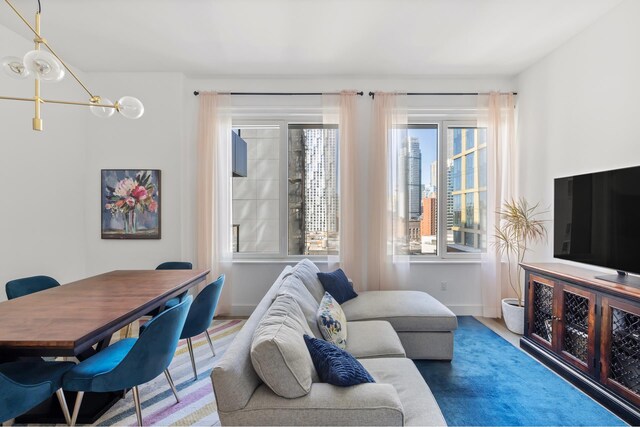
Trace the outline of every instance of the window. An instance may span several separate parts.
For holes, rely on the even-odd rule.
[[[447,200],[452,200],[451,217],[447,221],[447,238],[446,253],[478,253],[486,250],[486,188],[487,182],[486,169],[486,129],[452,124],[447,124],[446,139],[448,157],[446,160],[451,169],[451,173],[447,173],[448,180],[447,191]],[[462,170],[464,170],[464,179],[461,179]]]
[[[337,126],[315,125],[297,125],[289,124],[288,129],[288,255],[327,255],[339,253],[339,209],[338,186],[338,154],[339,134]]]
[[[405,165],[408,188],[407,196],[408,200],[408,230],[410,254],[414,255],[431,254],[437,254],[437,224],[438,176],[439,172],[438,161],[438,125],[410,125],[407,132],[406,143],[402,145],[398,151],[398,155],[402,157],[402,161]]]
[[[247,143],[247,177],[232,177],[232,213],[234,238],[233,245],[233,251],[239,253],[270,254],[278,254],[280,249],[280,152],[281,126],[276,124],[268,125],[234,125],[233,131]]]

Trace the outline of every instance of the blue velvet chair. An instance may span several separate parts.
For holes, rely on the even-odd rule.
[[[75,425],[85,392],[112,392],[132,388],[138,425],[142,426],[142,414],[138,386],[153,379],[164,372],[177,401],[179,400],[174,384],[167,369],[173,358],[192,300],[192,296],[187,296],[184,300],[174,307],[164,311],[147,323],[139,338],[128,338],[117,342],[77,365],[63,376],[63,389],[78,392],[70,425]]]
[[[193,268],[192,263],[188,262],[164,262],[157,266],[155,270],[190,270]]]
[[[56,280],[48,276],[34,276],[25,278],[17,279],[7,282],[5,288],[7,296],[9,300],[61,285]]]
[[[188,262],[164,262],[157,266],[155,270],[190,270],[193,268],[192,263]],[[170,308],[176,305],[180,302],[180,298],[176,297],[169,300],[165,303],[165,309]],[[157,314],[157,312],[153,312],[156,314]]]
[[[191,307],[180,337],[182,339],[186,339],[190,356],[192,367],[194,374],[194,380],[197,380],[197,372],[191,338],[203,333],[204,332],[214,357],[215,355],[215,350],[208,331],[212,321],[220,296],[224,284],[225,276],[223,273],[213,282],[204,288],[196,297]]]
[[[69,412],[61,386],[63,375],[76,365],[70,362],[47,362],[40,360],[34,361],[22,361],[0,364],[0,423],[4,422],[21,415],[50,397],[55,393],[61,406],[66,422],[70,424]]]

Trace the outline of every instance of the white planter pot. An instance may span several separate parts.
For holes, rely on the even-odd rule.
[[[502,300],[502,307],[503,317],[506,325],[509,330],[517,334],[522,335],[524,332],[524,306],[518,306],[518,300],[515,298],[506,298]]]

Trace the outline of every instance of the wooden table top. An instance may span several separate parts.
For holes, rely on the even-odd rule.
[[[0,349],[17,354],[74,356],[102,340],[110,337],[113,333],[152,310],[163,305],[169,299],[181,294],[204,279],[209,270],[117,270],[0,303]]]

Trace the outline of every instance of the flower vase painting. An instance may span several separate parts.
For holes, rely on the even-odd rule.
[[[102,169],[101,174],[102,200],[101,208],[102,212],[102,239],[160,239],[160,170]]]

